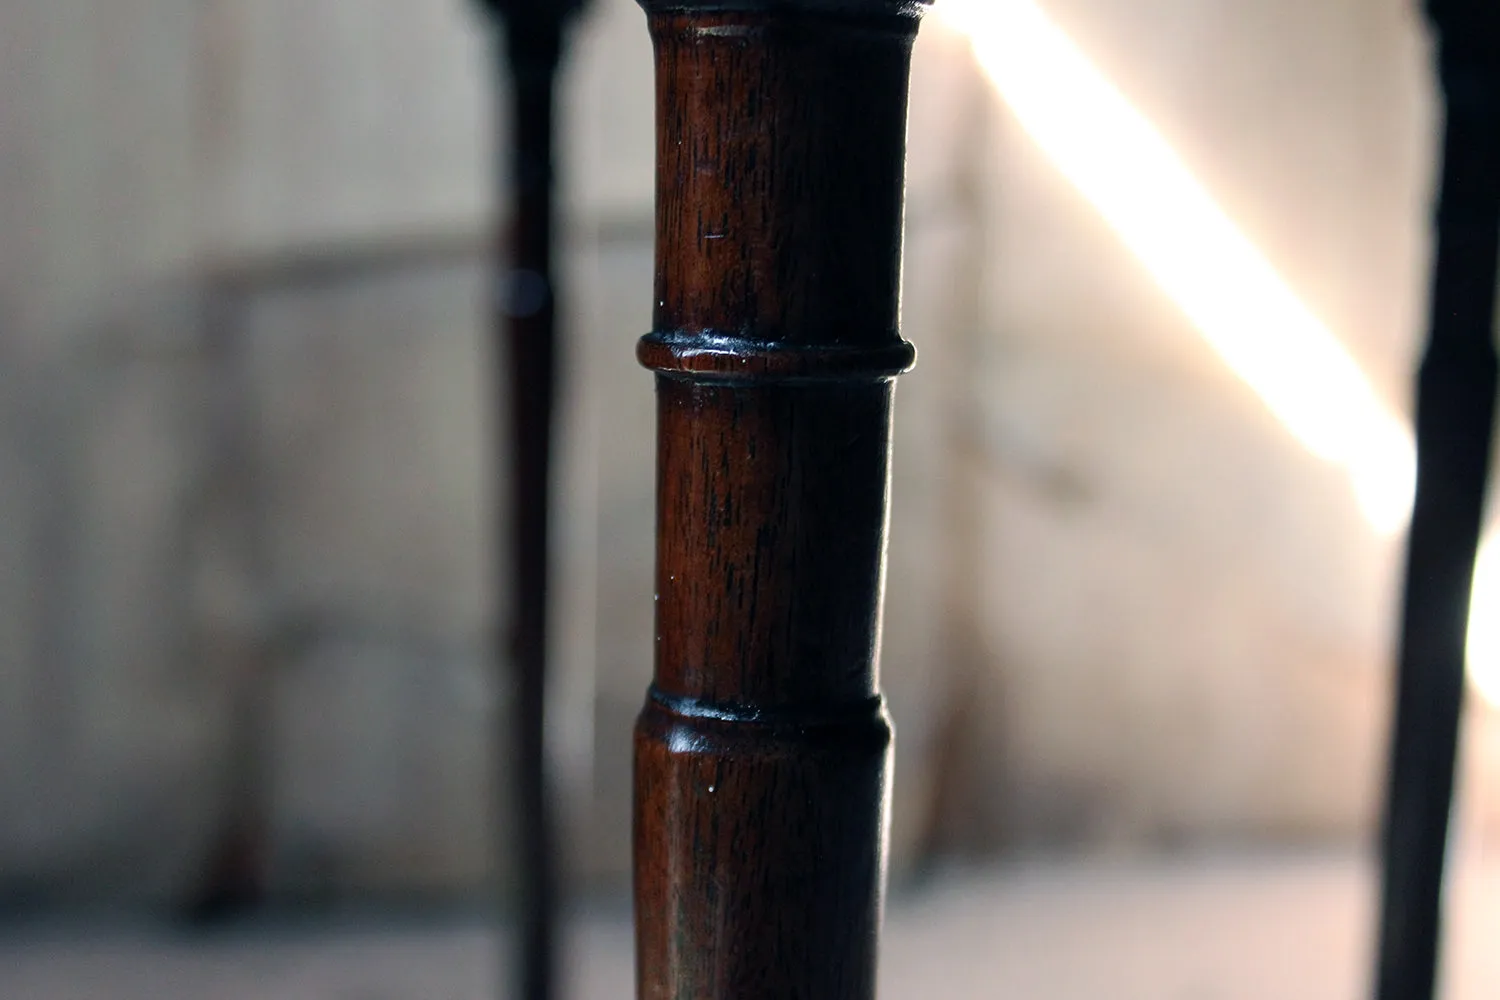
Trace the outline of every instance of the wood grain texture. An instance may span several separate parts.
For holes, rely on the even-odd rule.
[[[910,47],[918,24],[914,3],[822,3],[645,3],[656,48],[658,119],[657,261],[653,333],[642,339],[637,356],[658,375],[658,539],[655,677],[635,734],[635,867],[639,995],[643,998],[872,998],[884,881],[891,731],[876,677],[884,568],[893,380],[915,357],[898,330],[906,94]]]

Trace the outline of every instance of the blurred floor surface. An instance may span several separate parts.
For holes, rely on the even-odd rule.
[[[1356,1000],[1366,994],[1373,886],[1367,861],[1350,855],[1306,854],[1027,864],[983,871],[951,870],[892,895],[881,969],[881,999],[991,997],[1039,1000]],[[256,924],[201,939],[142,926],[12,925],[0,935],[0,996],[8,1000],[220,1000],[474,1000],[499,996],[493,984],[503,955],[496,936],[477,916],[429,919],[349,919]],[[1500,995],[1500,863],[1465,860],[1453,880],[1445,1000],[1493,1000]],[[584,905],[572,920],[566,964],[570,1000],[633,997],[630,925],[624,903]]]

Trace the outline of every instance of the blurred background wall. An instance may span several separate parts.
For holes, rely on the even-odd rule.
[[[263,803],[273,889],[285,899],[473,895],[486,885],[511,819],[493,806],[508,683],[491,658],[497,424],[482,272],[499,112],[485,25],[461,0],[16,0],[0,5],[0,904],[166,901],[190,893],[219,832],[252,800]],[[942,855],[1367,839],[1379,803],[1400,541],[1369,526],[1342,471],[1305,450],[1228,367],[1022,131],[976,67],[965,39],[933,17],[917,45],[911,107],[904,326],[922,356],[899,392],[883,676],[899,730],[893,841],[898,876]],[[1047,0],[1046,9],[1157,128],[1302,299],[1345,343],[1389,405],[1403,412],[1423,305],[1434,107],[1416,5],[1397,0]],[[578,886],[621,888],[627,879],[630,727],[650,672],[653,499],[651,383],[632,355],[649,322],[652,223],[652,65],[643,19],[632,0],[595,0],[566,69],[563,198],[566,345],[557,549],[554,730],[570,866]],[[1469,727],[1468,831],[1500,808],[1500,736],[1477,698]]]

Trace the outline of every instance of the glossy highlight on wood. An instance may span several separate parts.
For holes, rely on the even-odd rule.
[[[800,2],[645,2],[657,58],[657,256],[653,332],[641,339],[637,357],[657,374],[658,468],[655,673],[635,738],[635,874],[639,992],[642,999],[872,998],[884,884],[891,729],[877,681],[878,643],[884,572],[893,380],[915,360],[898,327],[907,76],[920,4],[890,0],[804,0]]]

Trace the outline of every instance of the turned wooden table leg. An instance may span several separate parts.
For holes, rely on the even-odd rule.
[[[893,0],[644,0],[657,58],[658,166],[654,331],[642,339],[637,356],[658,375],[658,533],[655,676],[635,734],[635,870],[639,995],[648,999],[872,998],[884,884],[891,730],[877,684],[893,380],[914,358],[898,327],[907,77],[921,5]]]
[[[1438,952],[1444,861],[1464,684],[1465,644],[1472,577],[1484,506],[1496,393],[1494,333],[1497,251],[1500,247],[1500,7],[1492,0],[1430,0],[1429,7],[1439,39],[1440,67],[1447,109],[1430,310],[1430,335],[1419,378],[1416,427],[1419,467],[1407,562],[1389,793],[1385,822],[1380,945],[1376,990],[1378,1000],[1428,1000],[1433,994]]]

